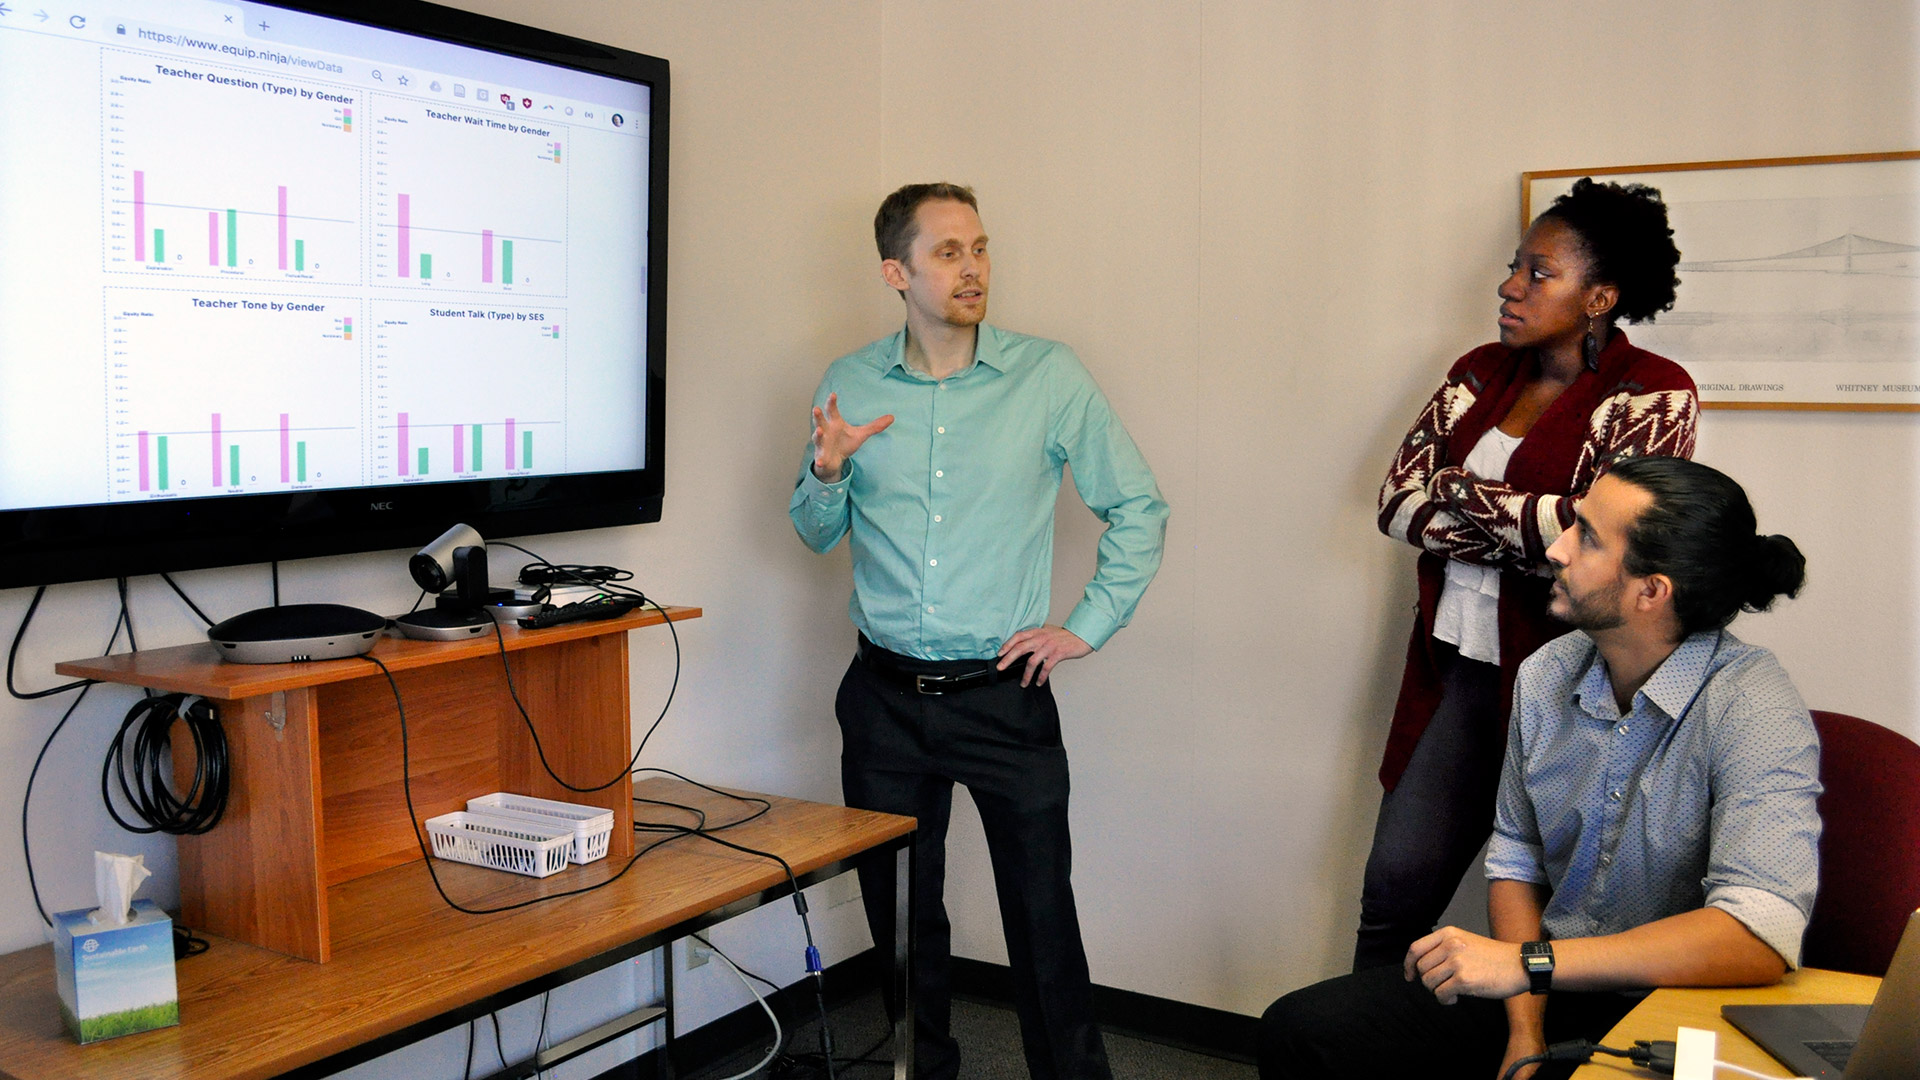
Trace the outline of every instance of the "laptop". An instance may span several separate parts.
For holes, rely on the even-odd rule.
[[[1827,1004],[1766,1005],[1723,1005],[1722,1016],[1799,1077],[1839,1080],[1913,1080],[1920,1077],[1920,910],[1910,918],[1872,1006]]]

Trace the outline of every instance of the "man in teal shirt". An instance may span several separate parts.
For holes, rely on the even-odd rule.
[[[916,1077],[949,1080],[958,1074],[958,1048],[950,1034],[950,933],[942,898],[945,837],[954,782],[965,784],[979,809],[992,860],[1028,1066],[1034,1079],[1111,1077],[1092,1012],[1090,980],[1071,890],[1067,763],[1048,677],[1060,661],[1086,656],[1126,624],[1160,564],[1168,508],[1146,463],[1087,371],[1066,346],[984,325],[991,266],[973,192],[950,184],[917,184],[891,194],[875,218],[882,277],[906,301],[906,328],[832,363],[815,396],[812,440],[789,507],[798,535],[818,553],[849,537],[855,586],[849,612],[861,637],[835,703],[843,735],[842,781],[848,805],[916,817],[915,973]],[[1069,464],[1080,499],[1108,525],[1098,547],[1098,569],[1064,626],[1048,625],[1054,513],[1063,468]],[[892,880],[877,868],[860,876],[875,941],[891,940]]]

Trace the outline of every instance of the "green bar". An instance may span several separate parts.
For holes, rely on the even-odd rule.
[[[423,253],[419,257],[420,261],[420,268],[419,277],[423,280],[431,280],[432,255]]]
[[[294,243],[295,267],[297,271],[304,271],[304,240],[296,239]]]
[[[502,283],[511,283],[513,279],[513,241],[502,239]]]
[[[153,232],[153,258],[156,263],[164,262],[164,229],[155,228]]]
[[[416,471],[418,475],[426,475],[429,470],[428,466],[429,458],[428,447],[421,447],[418,451],[418,466]]]
[[[240,451],[237,444],[230,444],[229,449],[229,474],[228,479],[230,485],[240,486],[239,476],[240,472]]]
[[[226,238],[227,242],[227,266],[232,267],[237,267],[237,211],[229,208],[226,212],[227,218]]]
[[[306,470],[306,445],[304,441],[297,441],[296,446],[296,458],[297,480],[304,483],[307,479]]]
[[[157,437],[158,461],[158,480],[160,490],[167,490],[169,486],[168,436],[162,435]]]
[[[472,425],[471,470],[477,472],[482,471],[482,424],[476,423]]]
[[[533,455],[532,450],[533,440],[531,431],[522,431],[522,448],[520,468],[531,468],[533,464]]]

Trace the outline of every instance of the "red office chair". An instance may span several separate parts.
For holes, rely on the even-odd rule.
[[[1920,906],[1920,745],[1885,727],[1848,715],[1813,710],[1812,716],[1821,740],[1821,778],[1825,791],[1817,803],[1824,823],[1820,844],[1819,891],[1802,946],[1804,965],[1883,977],[1909,915]]]

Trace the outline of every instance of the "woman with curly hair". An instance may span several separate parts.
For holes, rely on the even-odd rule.
[[[1533,650],[1567,629],[1549,618],[1547,549],[1572,520],[1577,498],[1614,463],[1632,455],[1692,456],[1699,403],[1693,382],[1676,363],[1633,346],[1615,323],[1648,321],[1674,305],[1678,254],[1657,189],[1580,180],[1530,224],[1499,289],[1499,339],[1460,357],[1404,438],[1379,495],[1378,525],[1385,534],[1420,548],[1418,613],[1382,765],[1383,797],[1364,880],[1354,970],[1401,962],[1410,943],[1432,930],[1490,831],[1515,670]]]

